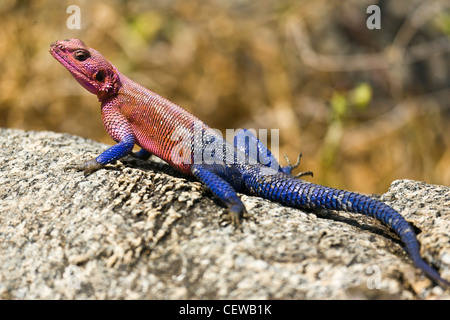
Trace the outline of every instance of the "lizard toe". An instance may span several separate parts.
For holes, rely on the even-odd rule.
[[[227,211],[221,215],[221,223],[223,223],[227,225],[230,224],[236,229],[241,229],[243,219],[248,217],[249,216],[244,207],[239,206],[235,205],[237,206],[233,206],[229,207]]]

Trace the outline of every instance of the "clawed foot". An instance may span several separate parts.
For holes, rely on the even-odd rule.
[[[94,158],[82,164],[74,164],[64,167],[65,170],[72,170],[83,171],[85,177],[98,170],[104,167],[103,165],[97,162],[95,158]]]
[[[284,156],[288,164],[289,165],[283,168],[285,173],[291,174],[292,170],[297,169],[295,168],[299,167],[301,161],[302,153],[300,153],[295,164],[292,164],[286,154],[284,154]],[[306,172],[301,172],[294,176],[295,177],[299,178],[303,176],[309,176],[313,177],[313,172],[311,171],[304,171]]]
[[[248,213],[246,212],[245,208],[240,210],[232,207],[230,207],[227,212],[221,215],[221,225],[222,223],[226,225],[230,224],[236,229],[241,229],[242,225],[242,220],[249,217]]]

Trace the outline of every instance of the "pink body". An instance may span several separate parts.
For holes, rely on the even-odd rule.
[[[76,80],[92,93],[96,94],[101,102],[101,107],[103,123],[109,135],[117,142],[122,141],[125,136],[134,135],[136,144],[167,162],[172,166],[184,173],[191,174],[191,167],[194,143],[193,139],[195,134],[194,125],[196,130],[208,128],[203,122],[179,106],[131,80],[122,74],[106,59],[97,51],[86,46],[81,40],[75,39],[56,41],[51,46],[50,53],[73,74]],[[91,61],[95,61],[94,65]]]
[[[191,158],[191,154],[186,154],[186,152],[193,152],[193,145],[190,137],[192,137],[194,125],[206,128],[208,127],[197,118],[174,103],[149,90],[119,73],[121,85],[118,91],[117,95],[103,101],[101,106],[103,123],[110,136],[116,141],[121,141],[123,125],[117,123],[122,118],[119,114],[124,115],[124,120],[129,124],[136,138],[136,144],[151,153],[162,159],[180,171],[190,174],[190,165],[189,161],[181,162],[177,161],[179,158],[174,155],[175,150],[181,150],[185,152],[184,156]],[[180,135],[176,133],[183,129],[187,130],[189,134]],[[176,154],[180,157],[184,155]]]

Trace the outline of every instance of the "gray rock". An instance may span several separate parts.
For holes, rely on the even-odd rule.
[[[413,266],[396,235],[387,228],[371,218],[352,213],[322,211],[313,213],[282,206],[263,199],[242,195],[242,199],[251,215],[240,231],[220,224],[220,215],[225,208],[198,182],[179,173],[153,156],[149,162],[128,158],[86,177],[80,172],[64,168],[74,163],[81,163],[101,153],[108,146],[82,138],[49,132],[28,132],[0,128],[0,257],[0,297],[6,299],[308,299],[450,299],[450,290],[435,286]],[[444,278],[450,279],[450,188],[414,181],[395,181],[382,199],[399,211],[417,228],[423,256],[438,268]]]

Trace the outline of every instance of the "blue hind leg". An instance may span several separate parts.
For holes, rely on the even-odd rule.
[[[234,147],[243,154],[247,158],[243,159],[237,158],[235,163],[239,163],[242,161],[246,161],[247,164],[260,164],[269,167],[273,168],[277,171],[279,171],[281,167],[274,156],[268,149],[250,130],[246,129],[242,129],[235,134],[234,141]]]
[[[277,171],[285,173],[292,176],[292,170],[296,168],[300,165],[300,160],[302,155],[300,154],[295,164],[291,164],[291,163],[285,154],[285,158],[288,164],[287,166],[282,167],[271,152],[251,131],[247,129],[243,129],[236,134],[234,138],[234,147],[240,151],[246,156],[248,160],[252,160],[254,163],[258,163],[265,166],[273,168]],[[313,176],[313,172],[309,171],[298,173],[295,177],[299,177],[307,175]]]

